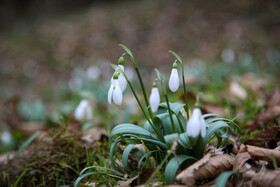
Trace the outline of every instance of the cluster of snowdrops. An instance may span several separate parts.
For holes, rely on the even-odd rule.
[[[169,81],[169,88],[172,92],[176,92],[180,86],[180,77],[178,73],[178,64],[182,68],[181,74],[183,85],[185,103],[174,102],[174,103],[169,102],[165,83],[159,71],[155,69],[157,76],[154,81],[149,99],[139,70],[131,50],[125,46],[120,44],[125,51],[119,59],[118,65],[110,64],[115,71],[111,80],[111,85],[108,92],[108,101],[111,105],[113,100],[116,105],[121,105],[123,100],[123,92],[128,85],[133,93],[142,112],[146,119],[146,121],[143,127],[128,123],[116,125],[111,132],[111,137],[112,141],[109,155],[113,169],[96,166],[87,167],[80,173],[80,177],[76,181],[76,186],[85,176],[100,174],[124,180],[126,176],[133,177],[141,173],[145,168],[157,166],[157,171],[164,171],[164,179],[166,183],[170,184],[174,182],[178,169],[184,169],[198,160],[203,157],[206,145],[213,139],[216,147],[226,146],[228,142],[228,138],[233,131],[240,131],[238,126],[234,121],[212,114],[202,115],[200,108],[199,96],[190,117],[189,110],[184,73],[184,66],[182,60],[179,55],[172,51],[169,52],[175,56]],[[145,103],[141,102],[131,83],[125,74],[124,59],[125,55],[129,56],[131,62],[132,62],[137,75]],[[165,102],[160,103],[160,95],[158,85],[160,85],[164,96]],[[79,111],[85,111],[84,114],[90,113],[87,104],[83,104],[83,108]],[[104,170],[104,172],[85,172],[93,169]],[[137,166],[135,166],[135,161],[132,165],[132,159],[137,161]],[[74,114],[79,113],[78,108]],[[116,147],[120,150],[123,151],[116,151]],[[138,148],[140,144],[143,148]],[[118,164],[121,159],[121,165]]]

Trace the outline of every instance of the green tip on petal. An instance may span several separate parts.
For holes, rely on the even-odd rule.
[[[117,72],[115,72],[113,76],[113,79],[118,79],[118,75],[119,76]]]
[[[123,56],[121,56],[118,61],[119,66],[120,65],[124,65],[124,60]]]
[[[177,69],[177,67],[178,67],[176,62],[178,61],[176,59],[172,66],[173,69]]]

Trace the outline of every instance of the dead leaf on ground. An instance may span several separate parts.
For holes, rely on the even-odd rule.
[[[273,170],[275,171],[270,171],[259,173],[253,176],[251,182],[251,186],[258,187],[278,187],[280,183],[280,170]]]
[[[247,93],[245,89],[241,87],[241,86],[238,82],[232,81],[231,83],[230,81],[229,92],[230,90],[230,95],[236,98],[241,99],[246,99],[247,97]]]
[[[176,180],[184,184],[186,184],[186,186],[192,186],[195,184],[196,180],[203,179],[209,179],[214,178],[219,175],[223,171],[231,169],[234,161],[233,157],[227,154],[219,155],[213,155],[212,157],[211,153],[208,153],[201,159],[189,167],[184,170],[179,174],[177,175]]]
[[[240,149],[234,161],[233,166],[233,170],[234,172],[242,174],[242,176],[247,178],[251,178],[256,172],[253,168],[252,170],[252,165],[248,162],[253,159],[252,158],[250,154],[249,154],[246,146],[242,144],[240,147]]]
[[[7,164],[9,160],[13,158],[16,154],[16,153],[17,152],[13,151],[11,152],[0,154],[0,164]]]
[[[253,91],[259,91],[263,89],[268,83],[268,79],[263,77],[259,77],[261,76],[256,74],[251,73],[247,73],[245,74],[240,77],[243,85],[247,88]]]
[[[95,141],[101,141],[103,136],[108,137],[109,137],[108,133],[105,129],[98,126],[93,126],[93,127],[85,132],[81,139],[83,141],[87,144],[91,144]]]
[[[265,127],[255,138],[247,140],[244,144],[249,145],[251,145],[259,147],[268,148],[272,149],[278,146],[277,145],[277,144],[280,140],[280,126],[274,126],[272,127]]]
[[[226,110],[225,107],[221,106],[222,105],[212,104],[204,104],[201,109],[203,113],[211,113],[216,114],[222,116],[223,116],[226,114]]]
[[[255,159],[261,160],[268,161],[272,162],[273,160],[273,155],[278,165],[280,165],[280,147],[276,147],[275,149],[268,149],[254,146],[246,145],[247,150],[251,157]]]
[[[280,106],[280,89],[278,89],[274,91],[267,99],[267,106],[269,107],[276,106],[276,105]]]
[[[273,123],[277,123],[278,118],[280,117],[280,106],[274,106],[270,108],[265,112],[262,112],[258,114],[256,118],[249,121],[247,123],[245,126],[245,128],[248,128],[252,130],[256,130],[269,124]]]

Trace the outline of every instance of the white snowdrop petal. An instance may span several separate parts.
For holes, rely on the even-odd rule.
[[[175,68],[173,68],[171,72],[170,78],[169,81],[169,87],[172,92],[176,92],[179,88],[179,79],[178,70]]]
[[[123,71],[124,71],[124,66],[122,65],[118,65],[119,68]]]
[[[127,81],[122,73],[121,73],[118,78],[119,83],[122,93],[124,91],[127,86]]]
[[[159,106],[160,102],[160,97],[159,93],[158,88],[154,87],[151,92],[150,98],[149,100],[152,112],[155,113],[157,110]]]
[[[111,85],[108,92],[108,103],[111,104],[113,91],[113,87],[114,87],[112,83]]]
[[[203,117],[201,117],[201,136],[204,138],[206,135],[206,123]]]
[[[75,119],[80,121],[85,119],[89,120],[92,119],[92,109],[90,105],[87,100],[82,100],[78,106],[75,110],[74,115]]]
[[[113,100],[115,104],[119,105],[123,104],[122,103],[123,98],[121,89],[118,81],[116,81],[115,89],[113,91]]]
[[[197,137],[200,133],[201,128],[200,123],[200,119],[198,118],[191,117],[189,120],[187,128],[188,131],[187,132],[188,135],[193,137]]]
[[[203,124],[202,123],[201,118],[202,120],[202,114],[200,109],[199,108],[195,108],[193,111],[193,112],[187,124],[187,132],[188,136],[197,137],[201,132],[204,136],[204,129],[202,129]],[[206,129],[205,130],[205,135],[206,133]],[[206,128],[206,126],[204,127]]]

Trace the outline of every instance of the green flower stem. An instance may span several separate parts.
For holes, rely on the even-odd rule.
[[[153,119],[153,114],[150,107],[149,107],[150,105],[147,95],[143,82],[142,78],[139,72],[139,70],[134,58],[130,56],[130,58],[134,65],[134,67],[136,71],[141,87],[144,97],[145,102],[149,113],[151,119]]]
[[[185,109],[187,113],[187,121],[189,118],[189,108],[187,100],[187,93],[185,84],[184,71],[184,67],[182,61],[179,61],[180,64],[182,69],[182,79],[183,83],[184,95],[185,102],[186,106],[185,104]]]
[[[182,60],[180,56],[174,52],[170,50],[168,51],[176,57],[176,62],[177,60],[180,64],[182,69],[182,77],[184,92],[185,104],[186,104],[184,108],[186,110],[187,114],[187,121],[189,118],[189,108],[187,100],[187,95],[185,83],[184,72],[184,66]]]
[[[167,104],[168,109],[171,122],[173,131],[173,133],[176,133],[174,122],[172,117],[172,113],[170,108],[169,101],[167,95],[166,88],[162,77],[159,71],[157,70],[159,69],[155,69],[156,72],[159,80],[160,80],[163,92],[164,92],[164,94]]]
[[[132,85],[129,80],[125,74],[121,69],[117,69],[117,66],[113,64],[111,64],[112,68],[116,71],[120,71],[124,76],[128,83],[133,93],[135,98],[136,98],[137,102],[141,109],[143,113],[147,120],[150,124],[157,135],[157,136],[160,140],[160,141],[164,142],[164,138],[162,137],[161,136],[158,130],[154,125],[152,121],[150,120],[145,111],[137,95],[136,94],[135,90],[133,89]]]

